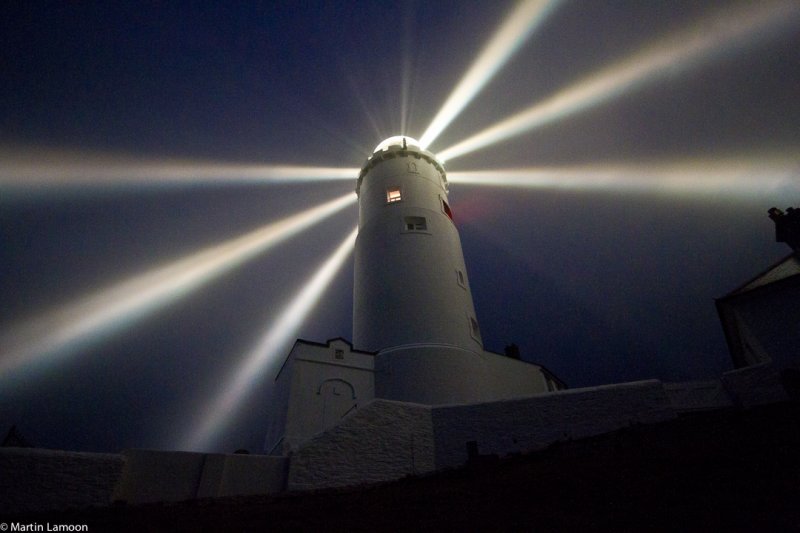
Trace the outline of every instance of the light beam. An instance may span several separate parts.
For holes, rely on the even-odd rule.
[[[72,352],[81,344],[85,344],[128,326],[134,321],[188,293],[256,255],[264,252],[355,202],[356,194],[349,193],[331,201],[265,226],[239,237],[201,251],[99,291],[71,304],[24,323],[14,324],[0,334],[0,378],[4,378],[14,371],[33,363],[49,362],[58,357],[63,357]]]
[[[180,448],[191,450],[202,450],[232,416],[238,406],[264,375],[275,368],[281,357],[286,355],[301,326],[352,251],[356,240],[357,228],[355,228],[320,267],[313,276],[303,287],[250,352],[246,354],[237,370],[224,382],[216,399],[203,414],[201,423],[191,431]]]
[[[497,31],[448,98],[420,139],[421,146],[426,149],[470,102],[475,96],[507,62],[555,7],[557,0],[526,0],[519,3]]]
[[[63,186],[90,186],[193,185],[227,183],[276,183],[354,179],[360,169],[354,168],[252,164],[227,164],[215,162],[168,160],[152,160],[56,151],[25,151],[2,149],[0,153],[0,189],[7,188],[39,189]]]
[[[796,178],[800,172],[800,158],[784,157],[760,158],[742,156],[741,158],[684,160],[664,163],[641,164],[606,163],[567,167],[503,169],[461,172],[452,171],[448,173],[448,181],[459,186],[469,185],[560,190],[621,192],[678,196],[713,196],[723,198],[745,198],[800,194],[800,181]]]
[[[621,62],[603,70],[508,118],[451,147],[437,153],[437,157],[442,161],[450,161],[458,157],[495,144],[602,103],[662,77],[674,75],[678,70],[696,66],[717,56],[721,53],[777,34],[780,30],[794,27],[800,19],[800,3],[791,2],[749,2],[746,7],[725,15],[715,16],[705,23],[697,25],[697,29],[647,49]]]

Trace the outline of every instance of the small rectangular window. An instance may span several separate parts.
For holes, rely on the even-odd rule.
[[[464,288],[466,288],[466,283],[464,273],[460,270],[456,270],[457,276],[457,281],[460,286]]]
[[[391,203],[398,202],[402,200],[402,196],[400,187],[387,187],[387,192],[386,199],[387,203]]]
[[[344,351],[340,349],[336,349],[335,352],[335,359],[339,360],[343,360],[344,358]]]
[[[408,231],[427,231],[427,220],[423,217],[404,217],[405,229]]]

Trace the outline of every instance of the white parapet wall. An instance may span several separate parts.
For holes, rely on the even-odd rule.
[[[121,477],[123,469],[123,456],[116,454],[101,454],[27,448],[0,448],[0,513],[6,514],[109,505],[115,486]]]
[[[213,454],[143,450],[129,450],[120,455],[0,447],[0,513],[16,513],[107,505],[115,501],[135,503],[176,501],[223,496],[278,493],[284,490],[307,490],[378,483],[464,465],[472,454],[504,456],[538,450],[560,441],[589,437],[634,425],[656,423],[674,418],[681,412],[726,407],[730,404],[744,407],[786,400],[778,371],[766,365],[726,373],[721,380],[666,385],[654,380],[559,391],[493,402],[431,406],[376,398],[345,417],[339,424],[311,438],[289,456]]]
[[[375,483],[462,465],[468,461],[467,443],[474,442],[481,454],[505,455],[541,449],[555,442],[592,436],[640,423],[655,423],[676,417],[661,383],[655,380],[555,392],[517,399],[466,405],[429,406],[384,400],[375,400],[344,420],[340,425],[314,438],[292,455],[288,486],[291,491]]]
[[[670,383],[665,383],[664,388],[670,400],[672,406],[679,414],[728,408],[733,407],[733,400],[720,379]]]
[[[74,509],[96,506],[107,506],[114,502],[139,503],[180,501],[201,498],[278,493],[285,490],[289,459],[284,457],[238,454],[209,454],[186,452],[143,450],[128,450],[120,454],[102,454],[26,448],[0,448],[0,513],[4,514]]]
[[[495,454],[499,456],[541,449],[555,442],[593,436],[639,423],[655,423],[676,417],[661,383],[656,380],[644,381],[553,392],[524,398],[469,405],[438,406],[432,409],[437,469],[461,466],[468,460],[467,443],[474,442],[480,454]]]
[[[435,470],[433,432],[431,421],[431,407],[422,405],[384,400],[374,400],[365,407],[348,416],[337,426],[315,437],[291,456],[288,486],[289,490],[300,490],[359,485],[399,479],[405,476],[428,473]]]
[[[769,361],[763,363],[730,371],[723,374],[722,383],[736,405],[745,408],[788,400],[789,397],[781,381],[781,370]]]
[[[284,490],[288,458],[262,455],[212,454],[147,450],[127,450],[122,454],[125,458],[125,468],[121,479],[114,493],[113,499],[133,504],[155,502],[179,501],[200,498],[276,493]]]

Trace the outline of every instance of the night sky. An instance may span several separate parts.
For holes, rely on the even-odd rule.
[[[273,183],[232,179],[120,181],[118,172],[55,184],[47,179],[59,166],[97,160],[118,169],[162,161],[201,165],[288,165],[357,168],[383,138],[402,133],[418,139],[514,5],[510,2],[163,2],[5,2],[0,15],[0,359],[18,347],[14,331],[50,312],[149,270],[353,191],[356,179]],[[732,367],[713,302],[790,252],[776,242],[767,209],[800,205],[800,9],[796,4],[781,19],[694,61],[662,67],[633,88],[522,134],[445,162],[452,179],[450,194],[486,348],[498,352],[514,341],[525,359],[544,365],[572,387],[654,378],[669,381],[711,379]],[[231,372],[356,223],[356,204],[146,314],[64,348],[29,356],[25,363],[0,373],[0,433],[15,425],[24,436],[41,447],[116,452],[126,448],[178,449]],[[684,32],[714,33],[717,22],[750,6],[791,6],[793,2],[623,1],[562,1],[554,7],[513,56],[430,146],[434,154],[605,69]],[[458,183],[457,172],[517,168],[605,168],[610,165],[636,167],[635,186],[511,187]],[[255,385],[204,449],[261,451],[269,417],[271,371],[255,378]],[[293,337],[318,341],[351,336],[353,264],[350,257]],[[676,162],[691,170],[686,187],[657,192],[664,174],[650,175],[647,170]],[[699,161],[731,161],[721,179]],[[41,170],[36,178],[18,176],[18,160]],[[273,347],[278,365],[292,345]]]

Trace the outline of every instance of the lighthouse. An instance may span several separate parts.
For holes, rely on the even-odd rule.
[[[416,140],[406,136],[397,136],[381,141],[363,165],[356,182],[359,209],[358,232],[354,253],[354,305],[352,343],[341,337],[322,343],[298,339],[276,376],[271,402],[275,407],[265,445],[268,454],[289,454],[376,399],[427,405],[470,404],[525,397],[563,388],[563,384],[544,367],[484,349],[459,235],[448,198],[447,171],[432,152],[424,150]]]
[[[469,375],[484,349],[470,289],[460,240],[448,199],[448,187],[445,169],[432,153],[422,149],[416,140],[405,136],[396,136],[385,140],[377,146],[362,168],[356,186],[359,202],[359,229],[354,258],[354,292],[353,345],[359,349],[377,352],[375,363],[376,397],[429,404],[463,401],[474,395],[474,386]]]
[[[358,178],[356,190],[359,201],[359,231],[355,247],[353,344],[357,349],[375,352],[375,396],[381,398],[427,404],[485,401],[531,392],[533,385],[542,382],[538,368],[484,350],[459,236],[448,197],[448,185],[445,169],[432,153],[423,149],[415,139],[397,135],[381,142],[364,164]]]
[[[475,352],[483,349],[459,237],[448,201],[446,172],[433,154],[420,148],[416,141],[408,137],[392,137],[379,144],[360,172],[356,189],[359,200],[359,230],[355,247],[353,341],[360,349],[375,351],[433,344]]]

